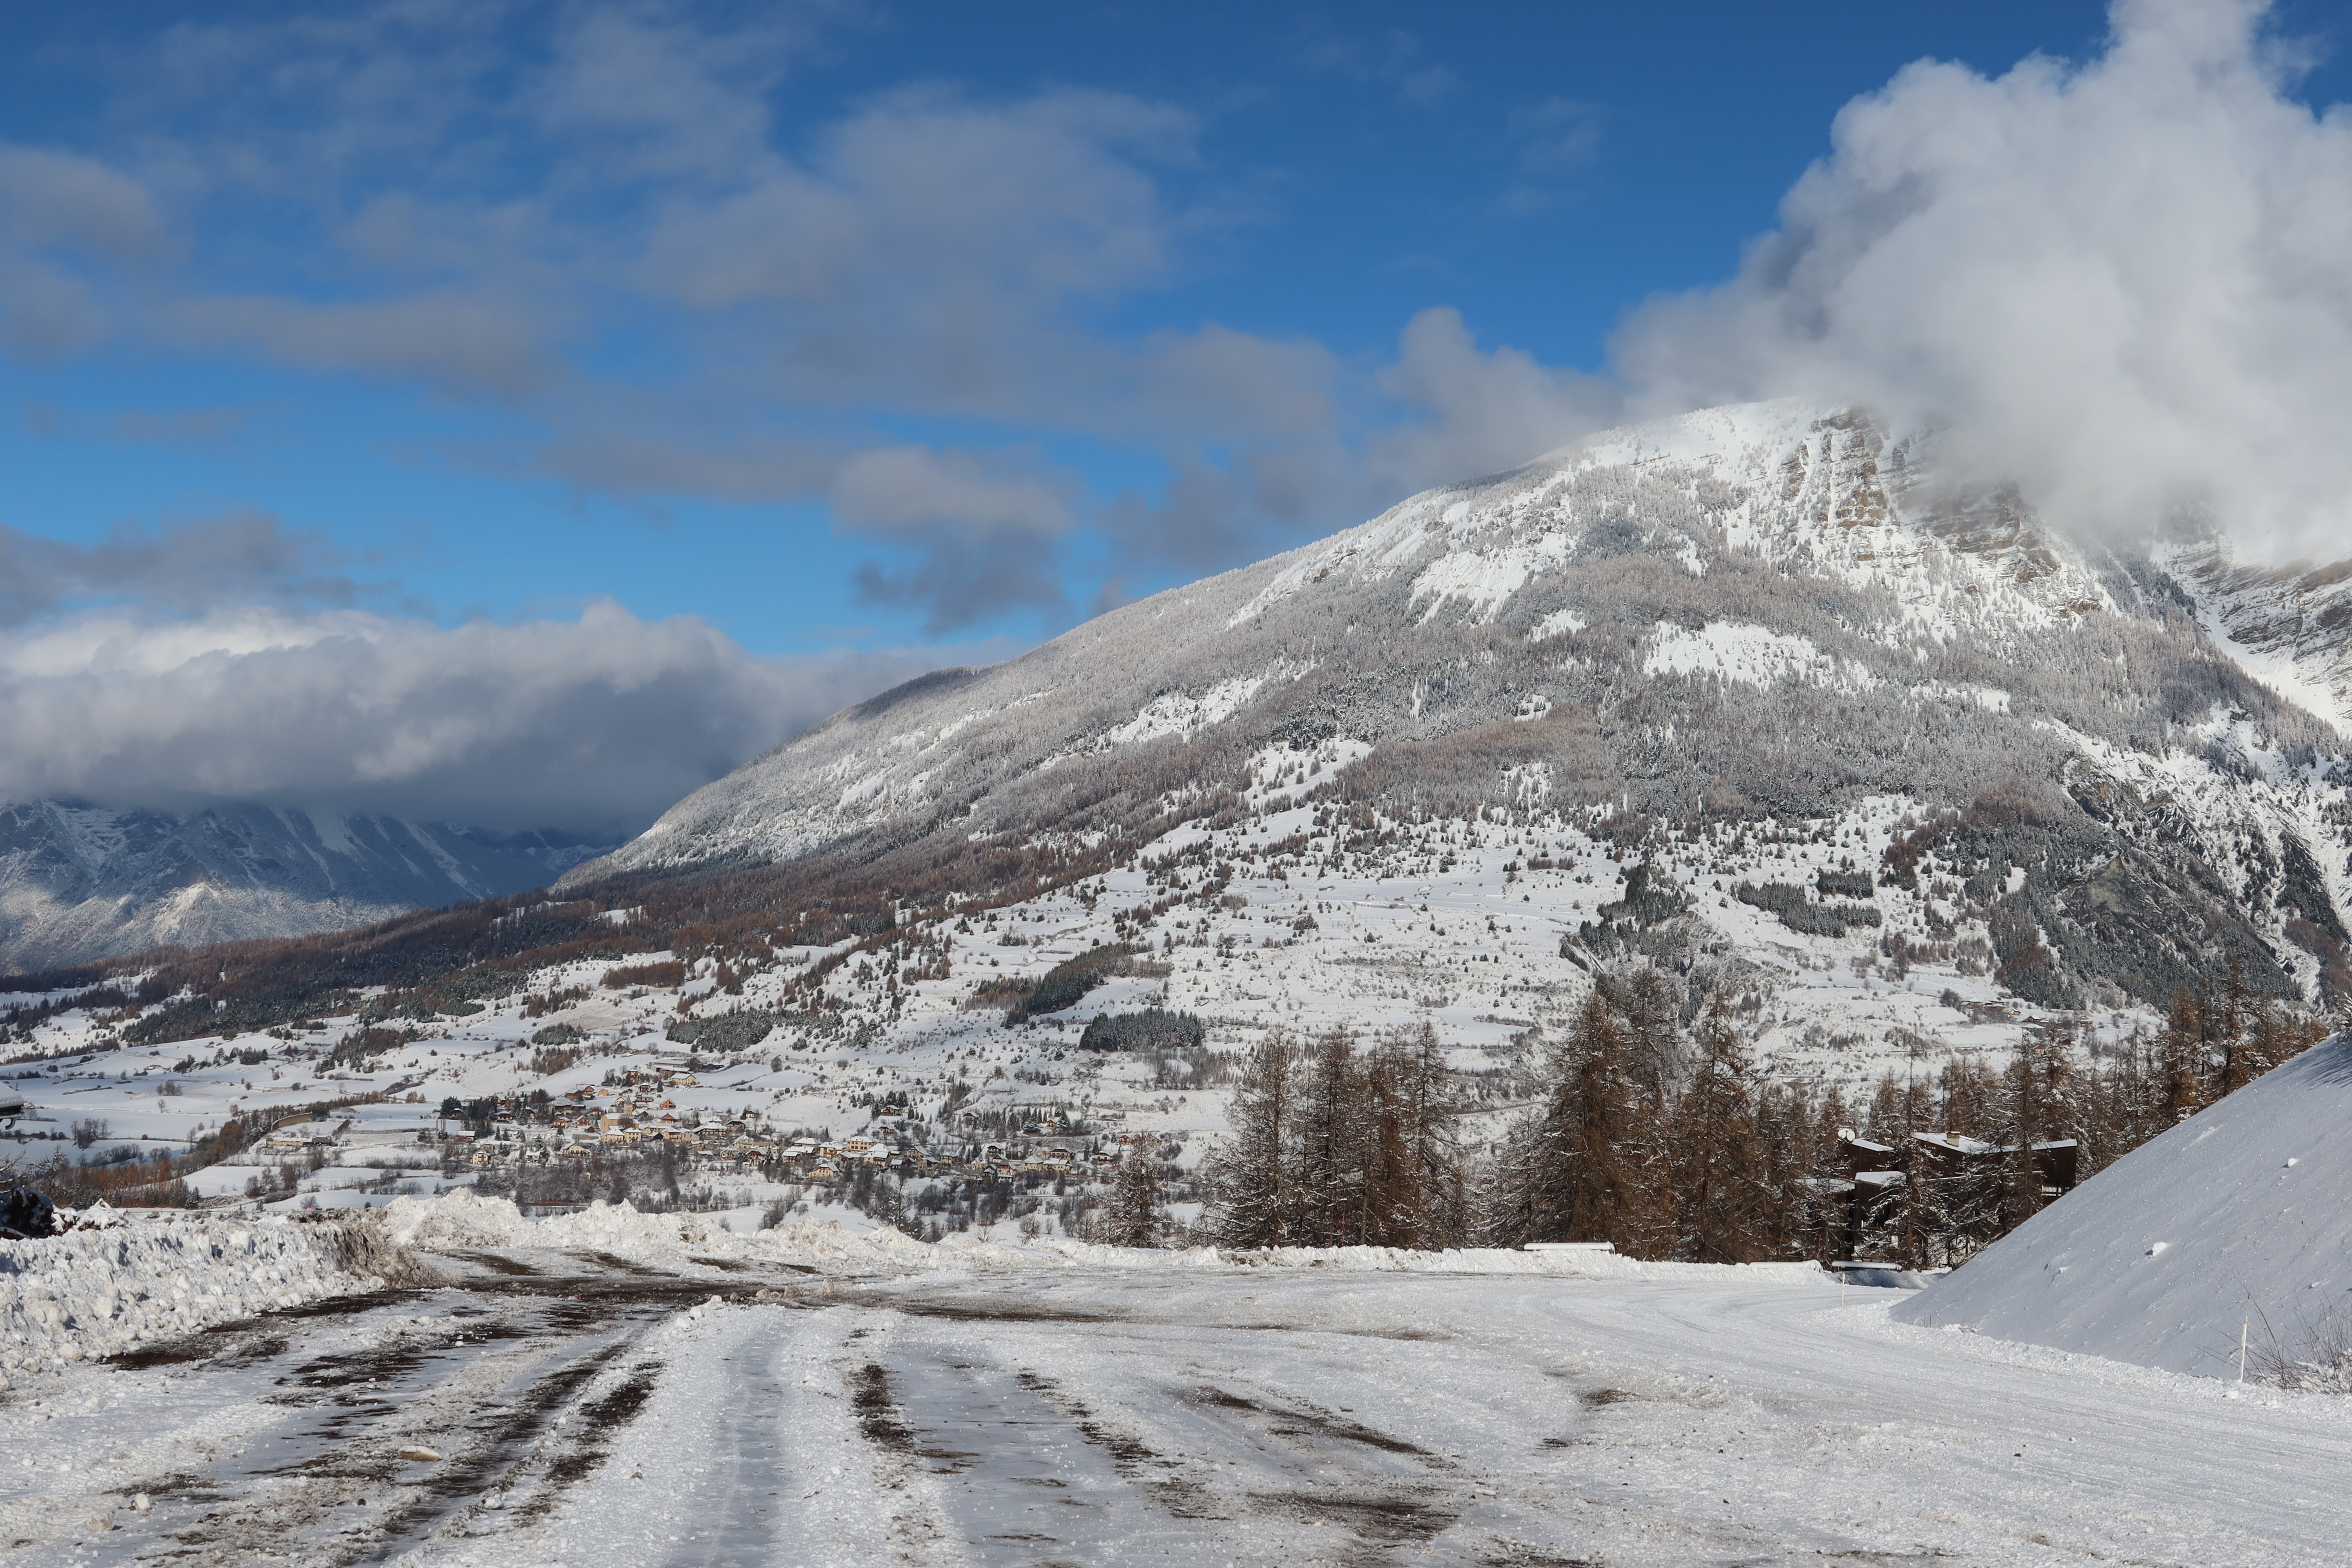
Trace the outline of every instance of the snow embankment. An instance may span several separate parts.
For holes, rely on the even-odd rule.
[[[0,1367],[11,1377],[115,1354],[225,1321],[381,1282],[343,1272],[315,1226],[278,1220],[257,1222],[194,1218],[121,1222],[106,1228],[79,1229],[47,1239],[0,1243]]]
[[[1320,1268],[1343,1271],[1537,1275],[1572,1279],[1633,1280],[1734,1279],[1748,1282],[1822,1283],[1825,1275],[1811,1263],[1738,1266],[1653,1263],[1597,1252],[1523,1252],[1492,1247],[1423,1251],[1367,1247],[1237,1250],[1209,1248],[1130,1249],[1047,1237],[1015,1244],[954,1236],[930,1246],[885,1227],[857,1232],[832,1221],[793,1221],[748,1236],[731,1231],[714,1216],[689,1213],[642,1214],[626,1202],[543,1219],[524,1218],[511,1201],[458,1191],[436,1197],[401,1197],[383,1210],[388,1241],[427,1252],[484,1247],[593,1250],[640,1263],[681,1267],[711,1260],[791,1265],[834,1272],[899,1271],[1016,1267],[1183,1270],[1258,1268]]]
[[[1897,1321],[1962,1326],[1988,1335],[2181,1373],[2234,1373],[2242,1324],[2253,1347],[2301,1357],[2325,1340],[2331,1326],[2352,1328],[2352,1032],[2318,1046],[2130,1153],[1954,1272],[1894,1308]]]
[[[614,1206],[597,1202],[581,1212],[539,1219],[524,1218],[510,1199],[481,1197],[461,1188],[436,1197],[399,1197],[381,1211],[388,1241],[426,1252],[456,1248],[506,1247],[594,1250],[644,1263],[683,1265],[703,1258],[800,1265],[835,1271],[921,1268],[936,1250],[893,1229],[856,1232],[830,1222],[794,1221],[749,1236],[735,1234],[716,1215],[689,1213],[645,1214],[625,1201]]]
[[[1748,1283],[1828,1283],[1828,1276],[1813,1263],[1772,1263],[1735,1266],[1645,1261],[1602,1251],[1536,1251],[1480,1247],[1421,1250],[1364,1246],[1242,1249],[1199,1248],[1149,1251],[1095,1246],[1059,1238],[1040,1238],[1023,1250],[1044,1251],[1074,1263],[1113,1268],[1325,1268],[1349,1272],[1509,1275],[1601,1280],[1656,1281],[1674,1279],[1739,1280]]]

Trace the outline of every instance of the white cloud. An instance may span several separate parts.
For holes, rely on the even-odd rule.
[[[1505,347],[1485,352],[1478,347],[1455,310],[1437,307],[1416,314],[1402,334],[1398,360],[1379,374],[1382,389],[1422,414],[1420,420],[1378,431],[1370,445],[1374,471],[1413,488],[1489,473],[1515,467],[1601,427],[1614,418],[1619,407],[1617,389],[1602,378],[1544,367],[1525,352]]]
[[[550,379],[554,367],[531,306],[519,298],[453,291],[434,292],[377,300],[319,303],[272,296],[197,297],[181,301],[169,311],[180,333],[192,342],[234,342],[293,367],[419,381],[446,391],[519,397]]]
[[[1503,208],[1517,214],[1534,214],[1557,205],[1568,196],[1570,182],[1586,173],[1599,159],[1602,142],[1603,111],[1599,104],[1554,97],[1516,110],[1509,118],[1508,132],[1517,148],[1516,180],[1503,195]]]
[[[1631,320],[1615,350],[1622,371],[1657,409],[1789,394],[1864,401],[1901,422],[1943,422],[1948,450],[1977,477],[2013,479],[2062,527],[2137,534],[2183,510],[2209,511],[2248,549],[2342,556],[2352,532],[2352,447],[2342,439],[2343,411],[2352,406],[2352,116],[2338,107],[2318,115],[2292,99],[2284,53],[2266,37],[2258,0],[2118,0],[2106,52],[2078,68],[2036,56],[1994,79],[1953,64],[1918,63],[1837,117],[1832,153],[1785,197],[1780,231],[1754,245],[1737,279],[1718,289],[1654,303]]]
[[[0,526],[0,627],[19,626],[76,605],[127,602],[182,611],[212,607],[226,602],[260,602],[287,605],[352,603],[370,587],[334,570],[347,562],[317,531],[289,529],[277,518],[249,511],[150,530],[120,523],[95,544],[79,545]],[[155,439],[152,423],[131,425],[126,438]]]
[[[830,493],[835,514],[845,525],[919,552],[916,566],[897,574],[869,563],[856,579],[862,595],[876,602],[917,604],[928,608],[927,626],[933,633],[962,627],[1016,605],[1058,610],[1066,600],[1055,569],[1056,544],[1073,525],[1067,484],[1028,465],[919,446],[863,450],[846,458],[834,478]]]
[[[665,23],[644,11],[572,10],[563,17],[530,100],[540,120],[556,133],[585,135],[625,172],[644,177],[733,175],[762,155],[768,125],[758,94],[782,72],[784,38],[772,26],[749,33],[710,34]]]
[[[1450,309],[1415,316],[1386,366],[1202,321],[1154,331],[1138,301],[1213,263],[1211,240],[1241,231],[1240,182],[1201,168],[1202,119],[1177,105],[1076,87],[988,99],[931,87],[878,92],[805,132],[779,135],[773,105],[803,42],[849,9],[787,6],[736,30],[676,8],[583,5],[515,17],[403,3],[268,26],[172,27],[139,70],[152,95],[123,101],[114,161],[0,145],[0,341],[50,357],[114,334],[212,344],[320,372],[388,376],[526,403],[543,447],[465,454],[492,472],[548,474],[634,501],[822,502],[884,556],[856,580],[868,598],[920,606],[935,632],[1017,609],[1063,614],[1062,563],[1100,558],[1110,574],[1217,569],[1363,516],[1409,489],[1518,464],[1623,414],[1783,394],[1867,402],[1901,421],[1941,421],[1961,462],[2021,483],[2056,521],[2126,529],[2198,503],[2281,549],[2341,550],[2352,463],[2330,422],[2352,389],[2352,120],[2295,104],[2252,0],[2129,0],[2105,54],[2078,68],[2036,58],[1996,78],[1922,63],[1840,115],[1832,153],[1787,195],[1781,231],[1758,243],[1732,283],[1638,310],[1617,342],[1613,380],[1546,366],[1521,350],[1481,347]],[[1597,152],[1600,111],[1552,98],[1510,116],[1511,202],[1548,203]],[[1410,97],[1442,97],[1451,79],[1407,34],[1302,30],[1308,65]],[[1103,497],[1038,456],[1092,439],[1162,460],[1164,495]],[[215,205],[234,198],[282,222],[293,263],[222,241]],[[964,421],[971,450],[907,445],[938,417]],[[633,331],[659,334],[658,371],[631,354]]]
[[[175,806],[247,799],[512,826],[637,827],[681,796],[826,714],[956,657],[945,648],[839,654],[796,661],[757,658],[695,617],[644,622],[610,603],[593,605],[576,620],[445,627],[349,610],[309,615],[248,609],[162,624],[109,612],[0,637],[0,800],[76,795],[110,803]]]
[[[15,244],[64,247],[117,260],[134,261],[153,259],[164,247],[164,225],[145,188],[97,161],[76,154],[0,143],[0,212],[5,214],[5,230]]]
[[[142,268],[158,260],[167,246],[162,216],[143,187],[113,169],[82,155],[0,142],[0,344],[32,360],[49,360],[88,347],[108,335],[113,317],[100,288],[106,268]]]
[[[1369,35],[1341,33],[1321,23],[1308,23],[1299,56],[1309,69],[1344,77],[1362,85],[1388,88],[1406,105],[1426,109],[1445,101],[1459,89],[1461,79],[1449,68],[1428,58],[1420,39],[1410,32],[1394,28]]]
[[[890,95],[835,125],[806,163],[772,155],[747,164],[738,189],[720,202],[673,204],[652,239],[647,282],[702,309],[754,301],[838,308],[849,302],[921,312],[1046,306],[1075,295],[1105,295],[1160,275],[1168,265],[1173,219],[1139,159],[1160,163],[1189,160],[1192,124],[1183,112],[1125,94],[1063,89],[1005,105],[977,104],[926,89]]]

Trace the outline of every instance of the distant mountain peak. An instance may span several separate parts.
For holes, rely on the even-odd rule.
[[[611,847],[562,832],[500,832],[463,826],[256,804],[227,804],[188,812],[110,807],[79,800],[41,800],[0,806],[0,964],[23,971],[64,965],[166,943],[186,944],[338,930],[418,907],[436,907],[546,883]]]

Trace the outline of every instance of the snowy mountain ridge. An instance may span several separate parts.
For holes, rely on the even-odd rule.
[[[1339,572],[1367,583],[1417,566],[1410,596],[1431,618],[1457,600],[1470,617],[1491,622],[1514,595],[1572,558],[1592,517],[1570,493],[1580,478],[1615,472],[1679,489],[1695,500],[1715,492],[1721,548],[1751,551],[1791,575],[1818,574],[1895,595],[1895,613],[1878,631],[1891,643],[1918,632],[1947,639],[1978,625],[2055,624],[2063,615],[2116,607],[2086,559],[2040,537],[2013,498],[1943,492],[1936,486],[1926,437],[1895,439],[1858,414],[1785,402],[1709,410],[1601,437],[1505,476],[1423,492],[1374,521],[1305,552],[1233,619],[1235,626]],[[1674,558],[1694,575],[1703,575],[1710,552],[1698,538],[1668,525],[1663,531]]]
[[[2021,634],[2062,632],[2088,614],[2116,616],[2156,595],[2192,598],[2209,623],[2256,627],[2255,595],[2240,577],[2210,570],[2178,585],[2153,563],[2100,560],[2040,532],[2013,498],[1943,491],[1916,441],[1895,440],[1860,416],[1783,404],[1711,411],[1605,437],[1502,477],[1431,490],[1328,541],[1116,611],[1024,658],[985,671],[944,672],[849,711],[685,801],[611,862],[614,869],[678,864],[726,854],[802,855],[837,837],[945,806],[943,763],[977,752],[986,730],[1034,727],[1019,710],[1052,694],[1061,731],[1013,767],[1203,731],[1301,678],[1334,653],[1331,600],[1403,595],[1390,610],[1394,632],[1515,623],[1528,644],[1585,628],[1575,610],[1548,602],[1594,560],[1593,532],[1639,531],[1602,545],[1664,556],[1696,582],[1726,553],[1768,563],[1784,579],[1841,584],[1869,605],[1837,629],[1915,659],[1969,640],[1990,652]],[[1644,646],[1649,673],[1797,680],[1832,687],[1874,684],[1866,665],[1826,652],[1801,633],[1727,616],[1694,626],[1659,621]],[[2315,635],[2273,660],[2299,671],[2280,689],[2292,700],[2316,698],[2345,652]],[[1925,699],[2003,705],[1998,681],[1948,689],[1910,682]],[[1263,661],[1236,659],[1222,647],[1252,631],[1276,645]],[[2339,709],[2305,702],[2333,725]]]
[[[1968,940],[1950,921],[1969,857],[2038,860],[2032,915],[2077,976],[2049,993],[2087,998],[2092,979],[2142,1001],[2232,961],[2314,1002],[2352,994],[2343,911],[2352,908],[2352,779],[2336,695],[2352,667],[2327,629],[2352,609],[2345,567],[2284,574],[2231,568],[2218,546],[2094,552],[2047,531],[2012,492],[1952,482],[1937,469],[1933,436],[1893,433],[1857,411],[1783,403],[1713,410],[1603,436],[1509,473],[1430,490],[1329,540],[1121,608],[1003,666],[938,673],[847,710],[684,800],[636,841],[568,875],[572,887],[611,873],[796,858],[849,847],[1100,835],[1223,790],[1264,813],[1327,784],[1401,823],[1538,812],[1597,835],[1610,819],[1803,821],[1807,833],[1874,836],[1878,856],[1935,817],[2022,792],[2038,826],[1943,832],[1951,888],[1916,910],[1921,944]],[[1890,834],[1865,801],[1911,824]]]
[[[2283,697],[2329,721],[2340,731],[2352,736],[2352,560],[2316,567],[2306,563],[2282,568],[2252,566],[2235,562],[2224,547],[2207,544],[2172,549],[2158,557],[2165,570],[2192,600],[2207,633],[2238,664]]]
[[[605,847],[557,833],[497,834],[466,826],[259,805],[226,805],[183,814],[45,799],[0,807],[0,964],[26,971],[59,966],[166,943],[188,944],[340,930],[419,907],[435,907],[543,884]]]

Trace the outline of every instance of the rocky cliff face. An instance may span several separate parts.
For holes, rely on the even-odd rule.
[[[189,944],[341,929],[417,907],[434,907],[546,883],[605,847],[557,834],[492,834],[459,826],[251,805],[219,807],[185,815],[42,801],[0,807],[0,965],[25,971],[57,966],[165,943]]]
[[[2285,567],[2251,566],[2232,561],[2224,550],[2208,545],[2177,549],[2165,555],[2164,566],[2193,603],[2209,634],[2241,665],[2280,693],[2333,723],[2339,731],[2352,736],[2352,559],[2317,567],[2306,563]]]
[[[1230,818],[1320,789],[1395,823],[1548,821],[1622,839],[1745,822],[1833,840],[1875,822],[1871,873],[1917,890],[1920,942],[1978,944],[2018,994],[2045,1004],[2158,998],[2236,966],[2258,992],[2345,994],[2345,910],[2352,907],[2352,771],[2344,737],[2349,567],[2272,574],[2233,566],[2214,548],[2130,554],[2087,550],[2053,534],[2011,492],[1948,482],[1932,444],[1849,411],[1771,404],[1713,411],[1608,435],[1514,472],[1430,491],[1327,542],[1119,609],[1003,666],[937,674],[847,710],[683,801],[643,837],[567,879],[713,864],[894,852],[931,841],[1101,842],[1171,815]]]

